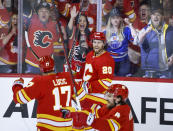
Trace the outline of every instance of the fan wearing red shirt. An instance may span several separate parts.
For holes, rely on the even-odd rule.
[[[51,131],[49,130],[67,131],[71,130],[72,123],[72,119],[65,119],[61,118],[61,114],[60,109],[65,107],[66,108],[71,109],[72,103],[71,103],[73,91],[72,82],[70,78],[70,74],[66,72],[59,73],[55,74],[54,71],[54,61],[51,56],[44,56],[39,59],[40,70],[44,73],[43,74],[42,76],[37,76],[32,79],[28,84],[26,87],[23,87],[24,80],[21,78],[15,81],[13,87],[12,86],[13,94],[13,99],[16,103],[25,104],[29,102],[34,99],[38,100],[37,115],[37,128],[41,131]]]
[[[36,54],[39,58],[46,55],[52,55],[54,52],[54,47],[53,43],[58,41],[59,36],[57,28],[57,23],[50,18],[50,6],[49,4],[45,2],[41,2],[38,6],[36,10],[37,10],[37,14],[33,14],[32,16],[33,11],[31,9],[30,14],[26,15],[28,16],[24,15],[25,30],[25,38],[27,45],[29,44],[32,49]],[[26,68],[25,73],[36,73],[36,74],[40,73],[38,60],[37,59],[34,55],[32,51],[28,48],[27,47],[27,51],[25,60],[26,64]]]
[[[0,0],[0,28],[4,28],[4,27],[8,26],[8,22],[9,22],[11,16],[11,12],[8,11],[6,7],[7,2],[6,1],[8,0]]]

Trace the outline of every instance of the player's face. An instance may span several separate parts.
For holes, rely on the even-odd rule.
[[[110,19],[112,25],[116,27],[119,27],[122,20],[122,18],[118,16],[112,16]]]
[[[79,27],[80,31],[84,31],[86,28],[87,24],[86,17],[85,16],[81,16],[79,19]]]
[[[151,19],[152,25],[156,28],[160,27],[162,23],[163,19],[162,13],[161,15],[159,12],[156,12],[151,15]]]
[[[101,40],[93,40],[93,49],[96,55],[97,55],[101,54],[104,49],[104,42]]]
[[[49,18],[50,14],[49,10],[46,8],[40,8],[38,11],[38,15],[41,22],[47,22]]]
[[[111,93],[107,92],[105,95],[105,99],[107,100],[107,108],[111,108],[115,106],[115,104],[114,95]]]

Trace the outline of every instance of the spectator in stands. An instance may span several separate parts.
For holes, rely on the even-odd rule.
[[[37,14],[34,13],[33,12],[31,9],[29,1],[25,1],[24,4],[24,8],[26,5],[26,8],[28,9],[24,10],[25,16],[24,14],[25,32],[25,37],[27,45],[29,47],[28,44],[32,48],[28,48],[27,49],[26,57],[25,60],[26,64],[26,68],[25,73],[40,73],[39,67],[38,64],[38,58],[33,54],[35,53],[39,58],[46,55],[53,55],[53,43],[57,41],[58,41],[58,33],[57,26],[56,22],[51,20],[50,17],[50,6],[49,4],[45,2],[41,2],[37,8],[36,9]]]
[[[168,25],[169,24],[171,26],[173,26],[173,13],[172,15],[169,19]]]
[[[133,42],[135,35],[136,37],[136,32],[131,23],[130,23],[128,18],[123,19],[119,9],[118,8],[114,8],[110,13],[110,14],[106,28],[104,32],[106,34],[106,38],[108,46],[107,50],[111,55],[113,57],[116,64],[115,65],[115,73],[113,73],[117,76],[125,76],[129,75],[130,71],[130,63],[128,55],[128,46],[129,42]],[[128,26],[125,26],[124,23],[125,22]]]
[[[154,2],[156,3],[152,3],[151,10],[151,25],[147,25],[147,26],[143,28],[139,34],[139,40],[141,51],[141,67],[144,71],[144,73],[145,73],[143,77],[147,77],[166,78],[170,78],[172,77],[173,65],[173,42],[172,44],[173,38],[173,27],[170,26],[164,23],[163,8],[161,4],[156,1]]]
[[[138,32],[148,24],[150,20],[150,6],[149,1],[144,0],[140,2],[139,11],[135,20],[133,23],[133,26],[136,30]],[[133,74],[133,76],[141,76],[142,70],[141,72],[140,63],[140,49],[139,45],[135,45],[131,43],[129,44],[128,53],[131,63],[131,74]]]
[[[82,78],[85,63],[86,55],[91,49],[90,36],[89,23],[86,15],[82,13],[80,14],[78,14],[78,11],[77,11],[75,6],[74,5],[71,11],[71,15],[70,20],[67,27],[67,33],[69,41],[68,44],[69,49],[71,49],[70,52],[69,58],[72,68],[73,73],[76,78]]]
[[[10,19],[11,13],[10,15],[10,11],[9,13],[6,7],[6,0],[0,0],[0,28],[4,27],[7,28],[8,28],[8,25],[7,25]]]
[[[165,21],[168,25],[169,23],[169,19],[171,16],[173,9],[172,10],[173,5],[173,1],[171,0],[164,0],[160,2],[162,3],[160,4],[163,4],[164,18]]]
[[[0,73],[17,73],[17,23],[18,17],[16,13],[14,13],[11,17],[9,22],[8,27],[9,28],[8,33],[3,36],[1,42],[2,46],[0,48],[0,63],[1,67],[0,69]]]
[[[58,8],[61,14],[67,18],[68,20],[70,17],[70,9],[71,11],[74,6],[75,6],[77,11],[79,12],[79,10],[80,10],[86,14],[88,18],[89,26],[89,28],[91,32],[95,32],[96,31],[97,15],[97,5],[95,0],[76,0],[78,1],[74,0],[76,1],[65,0],[64,2],[61,2],[61,4],[59,4]]]
[[[103,5],[103,14],[104,16],[109,14],[109,13],[112,9],[113,8],[118,7],[121,11],[124,14],[121,16],[125,17],[128,17],[131,23],[132,22],[136,19],[136,17],[137,13],[138,15],[139,5],[139,0],[105,0],[105,3]]]
[[[137,14],[137,17],[133,23],[134,28],[138,29],[139,31],[148,24],[148,23],[150,19],[150,6],[149,2],[148,2],[144,0],[141,2],[140,3],[138,16]]]

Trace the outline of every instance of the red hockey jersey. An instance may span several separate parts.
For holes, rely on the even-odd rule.
[[[94,53],[94,51],[92,51],[87,54],[85,68],[83,78],[83,80],[89,82],[89,83],[91,87],[89,90],[89,93],[103,93],[107,90],[109,85],[110,85],[112,78],[113,78],[114,70],[115,63],[113,59],[108,52],[106,52],[103,54],[99,56],[95,56]]]
[[[8,34],[8,28],[2,27],[4,28],[0,28],[0,37],[1,35],[0,42],[0,61],[4,63],[5,64],[12,65],[16,65],[17,63],[17,45],[15,45],[17,41],[16,37],[18,36],[14,35],[13,35],[7,44],[4,45],[2,44],[3,38],[4,37]]]
[[[41,22],[36,14],[35,13],[31,19],[28,31],[28,41],[30,45],[33,50],[37,55],[39,57],[41,57],[47,55],[52,55],[53,53],[53,43],[56,42],[57,42],[58,38],[57,30],[56,26],[56,22],[51,21],[51,20],[45,25],[42,23]],[[27,52],[25,62],[33,66],[38,67],[38,61],[36,57],[33,54],[29,48],[27,48]]]
[[[117,131],[133,131],[133,117],[130,108],[126,103],[125,105],[123,105],[117,106],[111,109],[108,109],[106,106],[106,105],[96,111],[96,115],[97,119],[95,120],[94,121],[91,126],[95,129],[98,129],[100,131],[110,131],[114,130],[116,131],[118,127],[118,125],[120,129]]]
[[[6,8],[2,8],[4,9],[0,9],[0,28],[4,27],[5,25],[6,27],[10,19],[10,15],[11,15]]]
[[[87,54],[85,68],[83,77],[83,81],[89,82],[88,83],[86,88],[88,89],[88,94],[84,95],[85,96],[80,95],[81,105],[83,109],[90,108],[91,108],[93,104],[98,104],[103,105],[101,104],[106,104],[106,100],[104,98],[104,94],[111,84],[114,72],[114,69],[115,63],[113,59],[108,52],[106,52],[103,54],[99,56],[95,56],[93,51],[92,51]]]
[[[70,77],[69,73],[63,73],[65,72],[61,73],[44,76],[37,76],[32,79],[25,88],[22,88],[22,86],[17,84],[13,86],[13,90],[14,94],[13,98],[16,103],[20,103],[22,104],[27,103],[33,99],[35,99],[38,101],[37,112],[37,127],[52,130],[56,130],[61,131],[70,130],[72,125],[72,120],[70,119],[65,119],[61,118],[61,115],[60,108],[65,107],[69,108],[67,107],[71,106],[71,100],[73,92],[73,90],[71,84],[72,83]]]

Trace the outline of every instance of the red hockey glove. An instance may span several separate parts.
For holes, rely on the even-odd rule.
[[[23,78],[18,78],[20,79],[15,80],[13,84],[13,87],[15,85],[19,85],[23,86],[24,82]]]
[[[73,119],[73,128],[78,129],[82,129],[82,128],[90,126],[93,122],[94,120],[94,115],[91,113],[89,113],[89,115],[83,112],[72,112],[71,115]]]
[[[13,99],[15,103],[18,103],[16,96],[16,93],[23,88],[24,81],[21,77],[20,79],[15,80],[13,84],[12,91],[13,89]]]
[[[86,121],[88,116],[88,115],[82,112],[73,112],[71,115],[73,119],[73,128],[78,129],[84,129],[82,128],[87,127]]]

